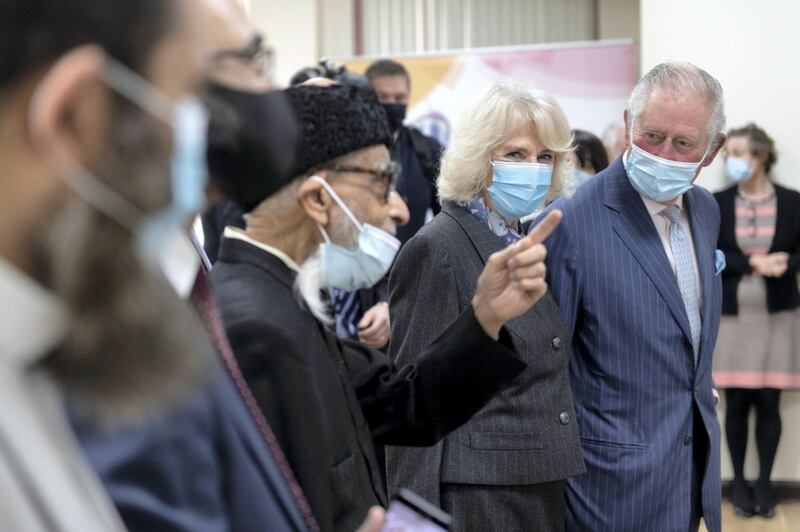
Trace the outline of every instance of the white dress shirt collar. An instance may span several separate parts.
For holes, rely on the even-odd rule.
[[[668,207],[660,203],[655,201],[640,194],[641,197],[650,215],[654,217],[662,212],[662,211]],[[683,194],[676,199],[675,203],[683,214]]]
[[[248,236],[245,231],[239,228],[229,226],[224,229],[224,237],[243,241],[264,251],[273,255],[282,261],[287,267],[296,272],[300,273],[300,267],[294,260],[281,250],[262,243]]]
[[[0,308],[0,358],[0,362],[24,366],[34,364],[65,337],[69,321],[68,312],[57,298],[42,286],[0,257],[0,300],[3,304]]]

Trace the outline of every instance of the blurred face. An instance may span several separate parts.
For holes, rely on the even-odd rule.
[[[708,145],[712,139],[708,139],[707,128],[712,109],[701,98],[691,95],[678,100],[670,91],[656,88],[651,94],[643,110],[633,125],[633,141],[635,145],[647,152],[667,160],[690,163],[697,163],[702,159]]]
[[[407,104],[409,99],[410,89],[408,80],[405,76],[399,75],[397,76],[378,76],[373,78],[371,82],[372,88],[376,91],[378,99],[381,104]]]
[[[339,170],[329,170],[328,182],[349,208],[361,224],[366,223],[380,228],[395,235],[397,226],[408,222],[409,216],[407,206],[394,190],[396,176],[390,171],[391,165],[388,149],[383,144],[361,149],[337,160]],[[331,207],[331,236],[335,243],[351,248],[355,246],[357,230],[337,204],[333,203]]]
[[[733,157],[746,160],[754,171],[758,171],[763,167],[764,159],[763,157],[759,157],[751,152],[749,140],[746,136],[734,136],[727,139],[724,150],[725,152],[725,157]]]
[[[498,147],[491,152],[491,161],[497,161],[527,163],[536,163],[554,165],[555,161],[555,153],[541,145],[531,131],[527,131],[515,135],[511,137]],[[490,186],[492,182],[492,170],[490,166],[486,187]]]
[[[588,158],[582,166],[579,159],[574,151],[569,151],[565,157],[565,161],[571,163],[576,170],[582,171],[589,175],[596,175],[596,171],[593,166],[591,162]]]
[[[204,28],[202,20],[201,10],[196,9],[196,2],[189,0],[177,2],[178,12],[175,16],[176,22],[174,29],[155,50],[144,75],[165,94],[174,98],[197,91],[200,87],[203,77],[205,65],[205,58],[209,48],[209,42],[203,34]]]
[[[114,188],[135,199],[136,203],[148,211],[163,207],[169,196],[170,157],[174,140],[170,115],[155,117],[153,113],[110,87],[106,87],[113,102],[107,126],[102,128],[102,140],[94,145],[99,149],[96,165],[90,162],[89,166],[98,176],[111,182]],[[208,42],[203,35],[201,19],[194,2],[182,1],[177,3],[174,28],[155,49],[143,72],[138,74],[147,81],[142,87],[131,86],[130,89],[145,98],[159,93],[168,98],[167,102],[174,106],[181,98],[198,93],[202,89],[205,69],[204,59],[208,49]]]

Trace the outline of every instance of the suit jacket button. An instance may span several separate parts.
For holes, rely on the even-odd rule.
[[[562,339],[558,337],[554,337],[551,343],[552,347],[555,351],[556,351],[560,350],[562,343]]]
[[[570,417],[568,413],[566,412],[561,412],[559,415],[559,419],[561,424],[563,425],[567,425],[570,421]]]
[[[685,446],[688,446],[692,444],[693,438],[690,436],[685,436],[683,442]]]

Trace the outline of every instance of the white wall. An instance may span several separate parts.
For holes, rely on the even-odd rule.
[[[641,0],[641,60],[643,72],[665,60],[687,60],[700,66],[719,79],[724,87],[729,128],[754,120],[775,139],[780,159],[773,171],[776,181],[800,190],[800,109],[797,102],[800,97],[800,65],[795,52],[798,48],[797,21],[800,17],[800,2],[793,0],[774,0],[759,3],[752,0]],[[800,481],[800,392],[784,393],[782,404],[784,428],[773,475],[776,479]],[[700,175],[699,183],[714,191],[724,185],[721,161],[717,161]],[[731,478],[730,460],[723,443],[723,478]],[[749,476],[757,473],[754,447],[748,456],[747,469]]]
[[[320,57],[320,47],[319,0],[250,0],[251,15],[254,23],[266,36],[267,41],[274,51],[274,79],[277,85],[286,86],[292,75],[300,68],[316,64]]]

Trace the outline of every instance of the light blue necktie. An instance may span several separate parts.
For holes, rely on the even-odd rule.
[[[669,231],[670,243],[674,258],[678,284],[690,325],[695,364],[697,363],[702,325],[699,307],[697,284],[693,262],[693,251],[686,233],[680,222],[680,209],[676,204],[666,208],[659,213],[670,221]]]

